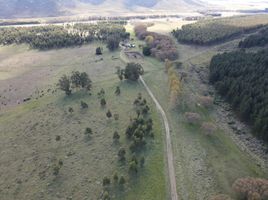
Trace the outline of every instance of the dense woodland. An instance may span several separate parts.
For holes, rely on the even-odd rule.
[[[20,44],[24,43],[28,44],[33,48],[41,49],[41,50],[45,49],[60,48],[65,47],[76,46],[92,42],[92,41],[97,40],[105,42],[114,38],[116,38],[116,41],[125,39],[129,37],[129,35],[126,31],[123,25],[111,23],[100,23],[96,24],[77,24],[73,26],[69,25],[65,26],[57,26],[49,25],[51,26],[29,27],[7,28],[0,29],[0,44],[7,45],[17,43],[15,44]]]
[[[177,29],[172,31],[173,36],[180,42],[185,43],[201,45],[207,45],[223,41],[230,38],[230,37],[237,36],[241,34],[260,29],[264,25],[268,23],[268,16],[242,16],[240,17],[235,17],[215,19],[200,21],[196,23],[182,26],[182,29]]]
[[[242,51],[220,54],[213,57],[210,66],[210,82],[214,84],[219,93],[227,99],[238,113],[242,119],[251,123],[255,134],[260,138],[268,142],[268,66],[268,50],[263,50],[256,53],[247,53]]]
[[[262,29],[256,34],[251,35],[239,43],[239,47],[242,48],[258,47],[262,47],[267,45],[268,43],[268,27],[266,27]]]
[[[141,24],[136,26],[135,27],[135,33],[137,37],[141,40],[145,40],[147,46],[145,47],[144,51],[144,55],[151,55],[155,57],[160,60],[164,61],[166,59],[172,60],[176,60],[178,57],[178,50],[177,50],[175,42],[169,36],[163,35],[153,32],[151,32],[147,31],[147,25]]]

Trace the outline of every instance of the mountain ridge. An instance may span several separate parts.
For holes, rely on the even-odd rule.
[[[201,7],[205,4],[198,0],[134,0],[136,1],[130,0],[72,0],[68,1],[60,0],[10,0],[8,1],[4,0],[0,0],[0,18],[7,18],[38,17],[50,17],[67,15],[82,14],[86,13],[91,15],[95,15],[102,12],[108,15],[113,15],[121,13],[136,12],[165,11],[181,12],[186,11],[191,11]]]

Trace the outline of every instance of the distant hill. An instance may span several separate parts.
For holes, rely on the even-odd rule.
[[[134,12],[159,11],[176,11],[178,12],[183,11],[187,11],[197,9],[203,6],[200,0],[67,0],[69,1],[61,0],[0,0],[0,18],[9,18],[32,17],[42,17],[57,16],[77,14],[86,14],[84,13],[95,15],[103,14],[112,15],[123,13]]]

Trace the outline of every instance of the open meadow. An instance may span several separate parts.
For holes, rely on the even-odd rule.
[[[102,181],[105,176],[112,178],[115,172],[125,177],[126,181],[125,190],[119,190],[117,185],[112,183],[111,187],[113,198],[118,199],[166,199],[168,194],[166,185],[164,157],[164,143],[161,122],[149,97],[142,86],[138,83],[121,82],[115,73],[117,67],[124,67],[125,63],[120,60],[118,51],[111,53],[107,50],[103,51],[103,56],[95,56],[95,48],[104,44],[96,43],[80,47],[46,51],[29,50],[24,46],[9,46],[1,47],[1,51],[5,56],[0,65],[4,68],[8,64],[11,69],[7,72],[1,70],[1,100],[6,106],[2,104],[0,114],[1,159],[0,170],[0,190],[1,198],[7,199],[96,199],[100,198],[103,189]],[[122,146],[128,150],[128,141],[125,137],[125,131],[130,119],[135,117],[135,111],[132,104],[139,92],[146,98],[152,109],[151,113],[154,124],[154,140],[149,141],[146,149],[143,153],[146,159],[144,167],[138,175],[133,177],[127,173],[127,165],[118,163],[117,152]],[[77,91],[68,98],[57,88],[56,84],[61,75],[70,73],[75,70],[87,72],[92,80],[92,92]],[[97,94],[103,87],[107,104],[105,108],[101,107]],[[53,165],[62,159],[63,165],[56,179],[53,174]],[[113,114],[119,114],[119,121],[106,118],[106,113],[109,108]],[[83,133],[88,126],[94,131],[90,139]],[[116,130],[121,137],[118,143],[113,142],[113,135]],[[81,101],[87,102],[89,109],[83,110],[80,106]],[[121,95],[117,97],[114,93],[117,86],[121,88]],[[23,103],[22,99],[30,97],[30,101]],[[23,58],[28,58],[27,63],[19,61]],[[127,152],[127,161],[132,157]],[[68,111],[70,107],[74,110],[72,114]],[[21,104],[17,105],[19,100]]]

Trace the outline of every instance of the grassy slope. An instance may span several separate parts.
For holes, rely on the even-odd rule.
[[[88,72],[93,80],[93,87],[92,96],[81,92],[75,94],[67,99],[61,91],[53,94],[47,94],[43,97],[23,105],[12,108],[7,111],[0,111],[0,124],[1,152],[5,152],[0,156],[1,163],[0,168],[0,195],[5,199],[35,199],[39,198],[52,199],[72,197],[77,200],[87,198],[96,199],[102,191],[101,181],[104,176],[111,176],[116,171],[127,176],[125,167],[118,165],[117,154],[120,145],[113,144],[112,135],[116,129],[121,136],[120,144],[126,147],[124,132],[130,117],[135,115],[131,105],[134,99],[140,91],[153,107],[152,103],[140,84],[120,83],[117,77],[114,73],[116,66],[124,66],[120,59],[112,59],[112,56],[119,58],[119,52],[111,53],[104,51],[103,61],[95,62],[94,49],[100,44],[94,44],[80,48],[74,48],[52,51],[49,61],[40,63],[40,67],[47,64],[53,64],[56,68],[41,85],[53,85],[62,74],[77,70]],[[149,144],[150,148],[146,151],[147,157],[144,170],[140,174],[138,179],[131,179],[126,188],[127,193],[119,193],[117,199],[166,199],[166,183],[164,170],[163,139],[161,124],[155,110],[153,110],[155,140]],[[64,164],[59,177],[53,181],[51,165],[58,159],[63,159]],[[101,109],[96,95],[102,87],[106,91],[107,101],[107,109]],[[105,113],[108,108],[120,115],[120,121],[107,120]],[[92,127],[94,134],[89,141],[83,134],[85,127]],[[90,108],[86,111],[81,111],[80,106],[80,100],[87,102]],[[116,97],[114,93],[115,87],[120,84],[122,93],[121,97]],[[74,108],[74,113],[71,115],[66,112],[70,106]],[[61,136],[60,142],[55,141],[56,134]],[[41,57],[49,52],[37,52]]]
[[[234,48],[235,44],[231,43],[209,48],[203,47],[193,47],[182,45],[178,45],[181,56],[180,61],[184,62],[182,71],[188,72],[188,82],[183,84],[184,90],[181,97],[182,105],[176,110],[172,110],[168,103],[169,100],[167,75],[164,71],[164,64],[152,58],[147,58],[143,63],[147,73],[143,76],[145,80],[166,111],[172,128],[173,146],[175,157],[177,180],[177,184],[179,196],[183,199],[206,199],[213,194],[222,193],[232,194],[231,186],[235,179],[241,177],[267,177],[267,172],[265,172],[253,161],[251,157],[239,149],[221,126],[214,109],[209,111],[196,106],[197,102],[197,96],[207,89],[204,84],[203,86],[191,70],[192,65],[196,68],[206,68],[211,57],[219,51],[226,50]],[[203,135],[199,128],[190,126],[185,122],[183,115],[185,111],[191,111],[200,113],[203,121],[211,121],[219,123],[220,127],[216,134],[211,137]],[[193,95],[192,98],[188,99],[189,95]]]

